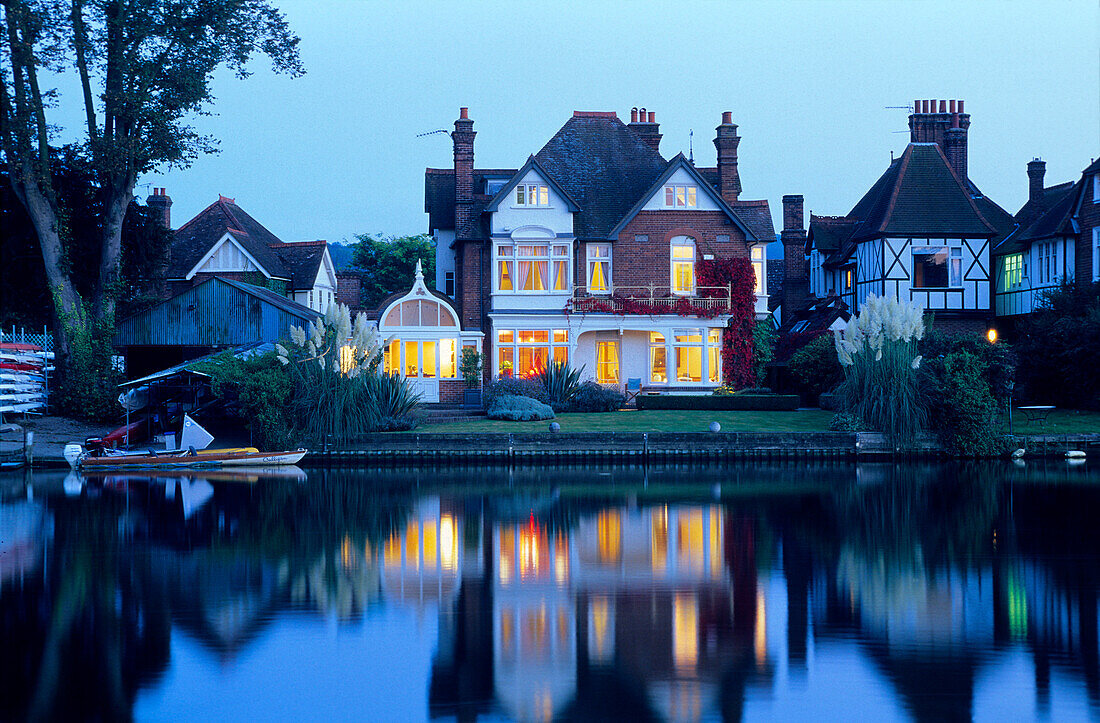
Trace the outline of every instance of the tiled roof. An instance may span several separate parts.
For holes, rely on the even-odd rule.
[[[860,224],[860,220],[855,218],[832,216],[818,216],[811,214],[809,228],[807,236],[807,251],[812,247],[818,249],[825,257],[824,262],[829,265],[834,265],[845,262],[854,250],[855,244],[851,239],[854,231]]]
[[[308,289],[312,288],[317,277],[319,269],[322,263],[327,245],[327,241],[310,241],[308,242],[282,243],[271,246],[287,271],[291,275],[291,289]]]
[[[579,239],[604,239],[666,168],[667,162],[635,133],[615,116],[572,116],[535,156],[540,164],[582,209],[574,217],[574,235]]]
[[[778,332],[781,342],[777,347],[776,362],[786,361],[796,351],[818,335],[828,330],[838,319],[847,322],[852,315],[848,306],[837,294],[831,293],[823,298],[809,298],[792,313],[784,313],[783,322]],[[804,321],[808,323],[802,325],[796,333],[794,328]]]
[[[1036,240],[1065,235],[1073,235],[1072,218],[1076,200],[1082,184],[1069,182],[1045,188],[1040,198],[1026,202],[1017,214],[1014,221],[1018,230],[994,248],[994,252],[999,255],[1022,252]]]
[[[429,234],[436,229],[453,229],[455,221],[455,185],[453,169],[436,169],[428,168],[425,172],[425,212],[429,214]],[[516,173],[516,169],[476,169],[473,171],[475,192],[484,187],[486,178],[510,177]]]
[[[1090,174],[1100,172],[1100,157],[1091,163],[1083,172],[1083,174]]]
[[[738,201],[728,204],[731,208],[760,241],[766,243],[774,241],[776,236],[768,200],[747,200]]]
[[[998,236],[998,230],[982,216],[971,196],[971,192],[951,169],[939,146],[933,143],[911,143],[847,215],[862,221],[852,236],[857,241],[886,235],[909,236]]]

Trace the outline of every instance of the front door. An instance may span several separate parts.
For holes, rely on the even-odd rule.
[[[437,345],[437,341],[404,341],[404,375],[413,391],[420,394],[422,403],[439,403],[439,391]]]

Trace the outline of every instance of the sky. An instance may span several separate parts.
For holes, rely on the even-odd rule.
[[[740,128],[739,167],[744,199],[769,199],[776,228],[781,228],[781,195],[804,194],[807,214],[845,214],[908,143],[907,108],[915,99],[963,99],[972,121],[969,136],[969,176],[988,196],[1014,214],[1027,198],[1026,163],[1037,156],[1047,161],[1047,185],[1075,179],[1100,151],[1100,4],[1096,0],[1028,2],[821,2],[773,0],[769,2],[371,2],[363,0],[273,0],[300,36],[305,77],[274,76],[265,60],[246,81],[221,72],[215,80],[215,115],[195,119],[197,128],[220,139],[221,153],[200,158],[191,167],[147,175],[138,181],[140,198],[163,186],[173,201],[173,225],[178,226],[224,194],[284,240],[348,240],[361,233],[401,235],[426,232],[423,169],[452,166],[451,141],[445,134],[417,135],[452,127],[460,106],[468,106],[476,129],[475,162],[478,167],[520,167],[577,110],[616,111],[625,122],[636,105],[654,112],[664,135],[660,150],[667,159],[688,148],[691,131],[697,165],[715,165],[714,129],[727,109]]]

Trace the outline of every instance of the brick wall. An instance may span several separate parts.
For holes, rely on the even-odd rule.
[[[487,244],[481,241],[470,241],[459,244],[456,250],[456,285],[455,296],[457,308],[461,318],[461,327],[465,330],[478,330],[483,328],[482,309],[482,297],[484,296],[484,308],[488,310],[488,301],[491,287],[488,272],[489,255]]]
[[[943,311],[934,315],[932,327],[937,332],[948,334],[977,334],[984,337],[992,323],[990,319],[983,316],[945,316]]]
[[[440,384],[439,399],[441,403],[450,404],[461,404],[464,400],[465,383],[462,379],[457,380],[441,379],[439,383]]]
[[[335,296],[337,303],[346,305],[353,310],[360,309],[361,289],[361,280],[358,274],[350,273],[337,273],[337,285]]]
[[[1093,236],[1093,229],[1100,227],[1100,202],[1093,202],[1093,177],[1086,177],[1083,197],[1078,218],[1080,226],[1075,252],[1075,279],[1087,282],[1092,280],[1094,247]]]
[[[613,245],[612,271],[613,283],[617,286],[643,286],[654,284],[667,290],[671,281],[671,238],[681,235],[690,236],[696,240],[696,261],[703,260],[704,254],[711,254],[716,258],[748,257],[749,253],[744,233],[720,211],[642,211],[622,231]],[[586,244],[580,243],[576,255],[578,260],[577,285],[587,285]]]

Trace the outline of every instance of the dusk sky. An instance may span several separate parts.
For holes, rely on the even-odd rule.
[[[1014,214],[1027,197],[1026,162],[1037,156],[1047,161],[1047,184],[1076,179],[1100,150],[1100,13],[1097,2],[937,2],[449,3],[277,1],[300,38],[305,77],[274,76],[263,62],[246,82],[223,73],[216,81],[216,115],[198,119],[198,127],[221,140],[222,153],[201,158],[190,168],[142,178],[137,193],[144,199],[152,186],[164,186],[174,201],[173,224],[180,225],[223,193],[285,240],[349,239],[356,233],[412,234],[425,231],[423,168],[452,165],[450,137],[418,134],[452,127],[460,106],[468,106],[478,132],[474,152],[479,167],[519,167],[577,110],[615,111],[626,121],[634,105],[654,111],[664,136],[660,150],[667,159],[688,148],[691,129],[697,165],[715,163],[714,131],[723,110],[731,110],[740,132],[739,169],[746,199],[767,198],[779,229],[782,194],[803,193],[808,213],[846,214],[908,141],[906,109],[914,99],[963,99],[970,114],[970,177],[990,197]]]

